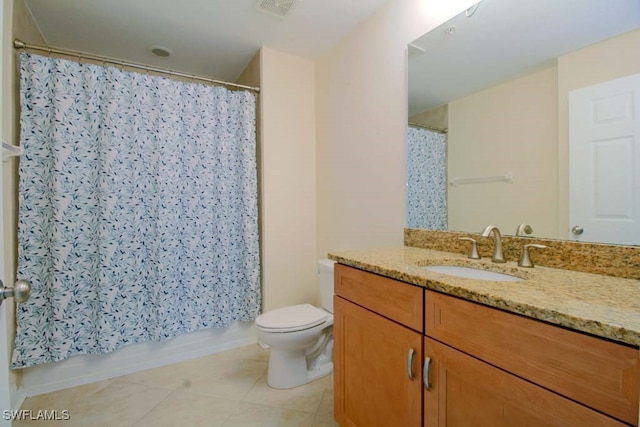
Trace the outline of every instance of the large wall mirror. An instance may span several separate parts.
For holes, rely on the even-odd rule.
[[[640,245],[640,141],[640,79],[632,80],[640,71],[640,2],[636,0],[484,0],[408,45],[409,101],[408,156],[408,227],[480,232],[487,224],[497,224],[504,234],[516,234],[519,224],[529,224],[533,230],[530,236]],[[609,137],[599,136],[599,143],[590,145],[588,157],[574,155],[576,136],[584,129],[593,131],[593,123],[578,123],[577,102],[590,105],[582,116],[595,118],[617,132],[617,120],[636,120],[625,133]],[[594,208],[599,218],[575,219],[574,214],[582,214]],[[574,172],[590,164],[590,174],[575,179]],[[605,231],[604,237],[592,233],[594,221]],[[611,83],[625,80],[631,89],[620,89]],[[579,197],[586,208],[574,208]],[[577,187],[585,183],[594,188],[585,190]],[[597,92],[602,85],[610,92]]]

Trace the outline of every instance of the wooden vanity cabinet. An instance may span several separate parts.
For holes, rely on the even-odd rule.
[[[505,426],[638,426],[638,397],[640,393],[640,355],[637,349],[422,288],[336,263],[335,273],[334,326],[334,417],[342,427],[411,426]],[[428,389],[423,382],[423,372],[428,379]]]
[[[341,265],[335,265],[334,328],[334,418],[343,427],[392,427],[418,427],[422,425],[422,372],[421,368],[423,337],[423,289]]]

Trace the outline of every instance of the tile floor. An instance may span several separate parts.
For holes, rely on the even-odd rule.
[[[59,415],[66,409],[71,419],[67,421],[52,421],[32,420],[14,421],[13,427],[31,426],[62,425],[66,427],[77,426],[141,427],[146,426],[202,426],[213,427],[220,426],[317,427],[338,426],[333,420],[333,375],[328,376],[303,386],[288,390],[277,390],[269,388],[266,383],[269,352],[254,344],[196,359],[60,391],[27,398],[21,409],[31,411],[32,417],[36,417],[38,410],[57,410]]]

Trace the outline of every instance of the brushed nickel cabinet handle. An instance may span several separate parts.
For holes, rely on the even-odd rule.
[[[423,373],[423,380],[424,386],[427,391],[430,391],[429,377],[429,373],[431,361],[432,360],[428,357],[425,358]]]
[[[415,350],[411,347],[408,354],[407,363],[407,369],[408,379],[413,380],[414,378],[412,366],[415,353]]]

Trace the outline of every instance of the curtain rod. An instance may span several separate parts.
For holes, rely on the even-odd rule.
[[[16,50],[25,49],[48,52],[50,54],[57,54],[76,57],[80,60],[85,59],[93,60],[107,64],[111,64],[131,68],[148,71],[174,76],[183,77],[216,85],[220,85],[252,91],[257,93],[261,91],[259,87],[248,86],[209,78],[180,72],[164,68],[150,66],[139,63],[130,62],[108,57],[70,50],[53,48],[43,46],[28,44],[18,39],[14,39],[13,45]]]
[[[432,131],[437,133],[448,134],[447,129],[441,130],[443,129],[438,129],[431,127],[412,122],[408,122],[408,125],[411,127],[420,128]]]

